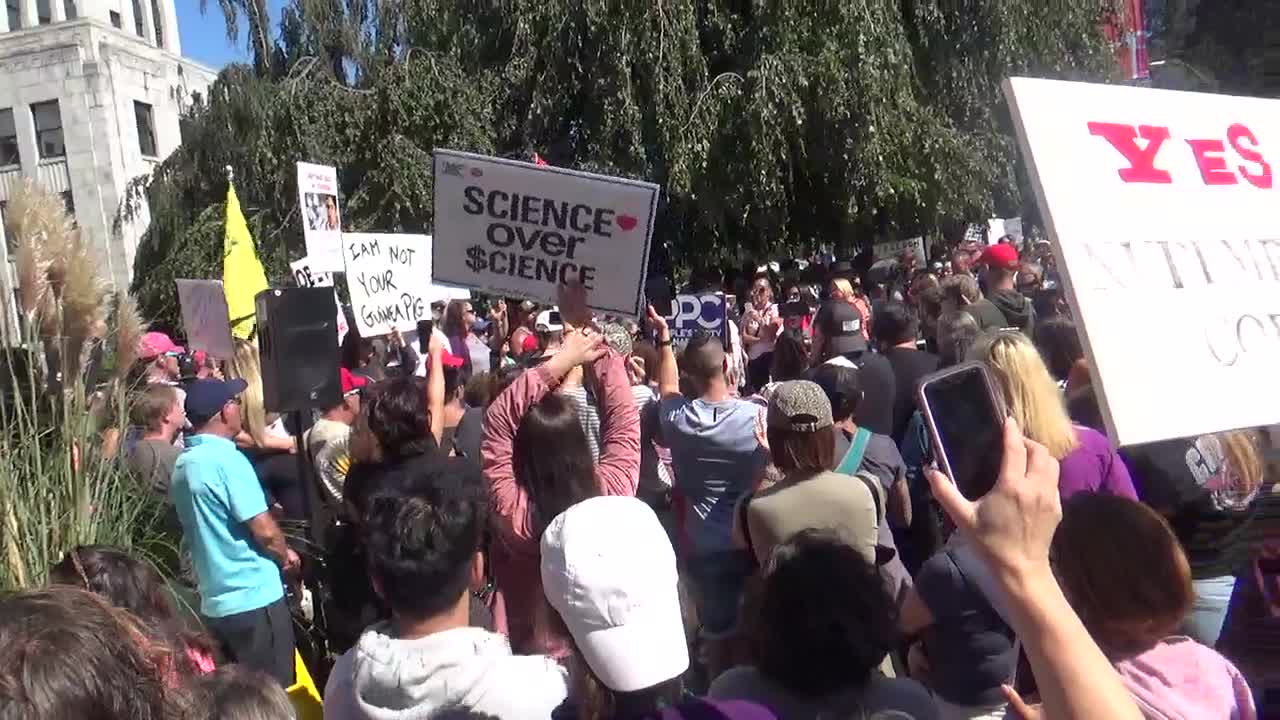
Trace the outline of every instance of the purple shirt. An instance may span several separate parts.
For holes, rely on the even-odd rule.
[[[1080,426],[1074,426],[1079,446],[1060,460],[1059,488],[1061,497],[1064,501],[1077,492],[1099,492],[1137,500],[1137,494],[1127,468],[1105,436],[1094,430]]]

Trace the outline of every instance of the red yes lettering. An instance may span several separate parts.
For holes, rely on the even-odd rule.
[[[1187,141],[1199,168],[1205,185],[1238,185],[1238,181],[1233,172],[1228,169],[1225,159],[1222,155],[1225,149],[1222,141],[1213,139],[1193,139]]]
[[[1136,128],[1130,125],[1111,123],[1089,122],[1088,127],[1091,134],[1105,138],[1129,163],[1131,167],[1119,169],[1118,174],[1125,183],[1139,183],[1168,184],[1172,182],[1171,174],[1155,167],[1155,159],[1164,142],[1170,138],[1169,128],[1165,127],[1143,125]],[[1140,137],[1147,141],[1145,148],[1139,147],[1137,140]]]
[[[1246,165],[1237,166],[1240,173],[1251,185],[1261,189],[1270,189],[1273,185],[1272,169],[1270,163],[1266,162],[1262,154],[1255,149],[1258,143],[1256,137],[1247,126],[1238,123],[1230,126],[1227,133],[1228,141],[1237,154],[1247,162],[1256,163],[1257,169],[1256,174]]]

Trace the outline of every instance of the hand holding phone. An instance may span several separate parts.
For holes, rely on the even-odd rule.
[[[997,480],[1003,454],[1003,430],[1006,413],[989,372],[980,362],[966,362],[922,378],[918,392],[919,405],[931,437],[934,457],[943,473],[950,479],[965,498],[975,500],[988,493]]]

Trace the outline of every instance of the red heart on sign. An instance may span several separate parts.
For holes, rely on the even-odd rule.
[[[629,215],[619,215],[617,221],[618,226],[624,231],[630,231],[635,228],[638,222],[637,218]]]

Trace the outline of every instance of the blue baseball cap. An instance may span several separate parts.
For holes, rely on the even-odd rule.
[[[242,379],[225,380],[207,379],[197,379],[186,385],[185,412],[193,424],[197,425],[217,415],[227,403],[242,393],[247,389],[247,382]]]

